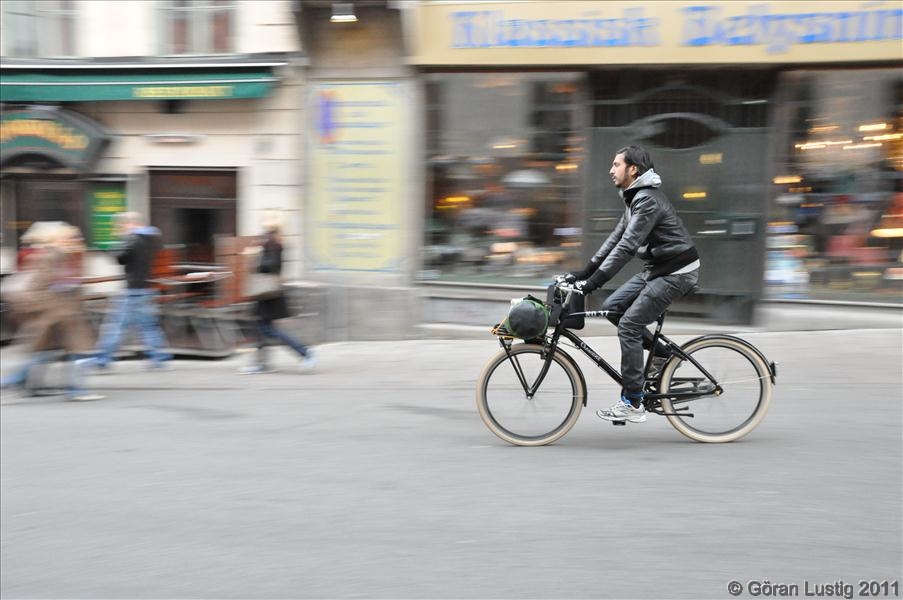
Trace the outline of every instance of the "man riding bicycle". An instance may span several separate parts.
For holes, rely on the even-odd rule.
[[[583,270],[563,276],[580,292],[588,295],[613,278],[634,255],[646,261],[644,271],[634,276],[612,293],[603,303],[603,310],[610,311],[609,320],[617,326],[621,350],[622,393],[619,401],[608,409],[596,411],[600,418],[611,421],[645,422],[647,418],[643,404],[644,384],[643,348],[650,349],[653,335],[646,328],[677,299],[691,291],[697,285],[700,263],[699,256],[690,236],[669,200],[661,190],[661,180],[646,149],[636,146],[628,146],[617,151],[610,170],[610,175],[626,205],[624,214],[617,225]],[[660,366],[668,359],[667,349],[660,347],[655,349],[654,366]]]

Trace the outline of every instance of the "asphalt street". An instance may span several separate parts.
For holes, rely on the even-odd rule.
[[[899,329],[795,332],[744,332],[780,369],[774,401],[762,425],[743,441],[709,446],[685,439],[661,417],[651,416],[647,424],[615,428],[592,414],[615,400],[618,389],[583,358],[590,389],[589,403],[576,427],[553,447],[515,448],[494,437],[481,423],[474,404],[474,384],[483,364],[498,349],[493,339],[344,343],[320,345],[317,370],[305,373],[288,352],[279,353],[280,373],[254,376],[236,375],[247,354],[220,361],[178,361],[169,373],[147,373],[139,360],[118,363],[113,374],[90,378],[107,400],[70,404],[57,397],[25,397],[4,390],[0,410],[0,592],[6,598],[729,598],[728,582],[737,580],[748,598],[750,581],[813,586],[874,580],[903,582],[903,455],[903,335]],[[592,338],[599,353],[617,359],[617,339]],[[16,347],[1,352],[4,374],[19,360]]]

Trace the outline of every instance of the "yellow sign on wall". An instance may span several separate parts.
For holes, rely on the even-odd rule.
[[[351,83],[335,82],[314,83],[310,86],[312,122],[309,127],[310,202],[311,220],[310,249],[314,269],[324,271],[358,271],[399,273],[404,257],[402,176],[406,164],[405,143],[405,104],[402,83],[393,81],[372,81]]]
[[[697,64],[724,64],[875,61],[903,59],[903,4],[898,1],[774,1],[770,2],[656,1],[577,1],[558,0],[527,2],[468,2],[419,5],[413,56],[413,64],[428,65]]]

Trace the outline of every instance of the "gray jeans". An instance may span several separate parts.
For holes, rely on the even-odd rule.
[[[643,348],[650,349],[653,336],[646,327],[654,322],[674,301],[689,292],[698,282],[698,269],[692,272],[676,275],[669,275],[647,280],[648,273],[644,272],[636,275],[623,284],[604,301],[602,309],[619,313],[608,316],[609,320],[617,326],[621,350],[621,371],[623,382],[623,396],[636,402],[641,398],[644,386],[644,363]]]

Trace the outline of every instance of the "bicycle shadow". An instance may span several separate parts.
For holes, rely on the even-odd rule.
[[[598,451],[615,452],[626,451],[636,455],[637,460],[661,461],[661,448],[668,448],[671,456],[677,451],[682,455],[693,455],[697,450],[709,452],[715,449],[728,456],[733,455],[735,449],[756,445],[780,443],[783,438],[779,435],[762,432],[754,432],[748,436],[732,442],[721,444],[705,444],[688,439],[675,430],[665,421],[657,425],[652,423],[616,426],[605,423],[585,423],[581,421],[566,435],[554,443],[545,446],[527,447],[515,446],[497,438],[488,431],[483,445],[489,447],[504,448],[527,451],[537,449],[557,452],[592,451],[598,456]],[[654,454],[645,456],[637,450],[654,448]]]

